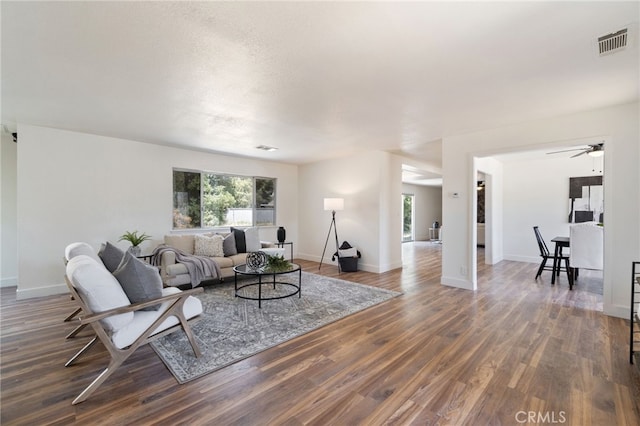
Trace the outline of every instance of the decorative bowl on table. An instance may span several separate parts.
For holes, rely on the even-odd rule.
[[[256,252],[252,252],[247,254],[246,260],[246,264],[249,269],[254,270],[258,270],[263,268],[267,265],[268,261],[268,255],[260,250]]]

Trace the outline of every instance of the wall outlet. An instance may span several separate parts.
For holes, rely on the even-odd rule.
[[[467,268],[465,266],[461,266],[460,268],[460,272],[461,276],[466,276],[467,274]]]

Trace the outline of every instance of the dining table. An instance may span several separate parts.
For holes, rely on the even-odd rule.
[[[560,274],[561,264],[560,266],[563,248],[570,247],[570,238],[563,236],[557,236],[550,240],[555,244],[553,263],[552,272],[552,279],[551,283],[555,285],[555,280],[556,276]],[[567,271],[568,278],[571,282],[571,272]]]

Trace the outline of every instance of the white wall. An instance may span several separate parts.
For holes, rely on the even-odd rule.
[[[401,267],[401,206],[399,202],[401,191],[401,162],[399,157],[380,151],[373,151],[355,155],[303,165],[299,167],[299,184],[300,240],[298,256],[306,260],[320,261],[331,221],[331,213],[323,210],[323,198],[336,197],[344,198],[345,208],[336,214],[339,243],[345,240],[360,250],[362,254],[359,264],[360,269],[375,272],[382,272]],[[335,251],[335,240],[332,234],[322,263],[331,263],[331,256]]]
[[[569,212],[569,177],[601,175],[598,168],[593,172],[594,159],[585,155],[569,159],[570,153],[565,156],[531,161],[517,161],[504,163],[504,239],[505,259],[510,260],[540,263],[539,251],[532,231],[533,226],[538,226],[550,249],[553,250],[551,239],[556,236],[569,236],[568,216]],[[600,163],[602,159],[597,159],[595,163]]]
[[[277,178],[277,209],[278,225],[286,226],[288,239],[297,243],[298,214],[297,207],[297,166],[179,149],[119,139],[27,125],[19,125],[20,141],[18,145],[18,221],[18,298],[41,296],[66,291],[63,281],[64,269],[62,259],[64,247],[73,241],[84,241],[97,248],[106,240],[115,242],[125,230],[140,230],[153,236],[153,241],[144,243],[142,249],[149,251],[172,229],[172,167]],[[276,226],[261,229],[261,238],[276,241]],[[120,246],[125,249],[128,245],[121,241]]]
[[[446,222],[446,243],[443,247],[443,274],[441,280],[443,284],[472,289],[476,289],[474,251],[471,227],[472,215],[471,196],[475,183],[474,157],[483,157],[520,148],[525,149],[560,146],[571,140],[605,140],[605,146],[605,242],[604,313],[626,318],[630,304],[629,273],[631,262],[640,258],[640,169],[637,162],[640,157],[639,111],[638,102],[598,110],[530,122],[508,127],[445,138],[443,145],[443,215]],[[454,192],[459,192],[460,198],[452,198]],[[473,273],[463,274],[465,268]]]
[[[379,258],[380,260],[377,272],[383,272],[402,267],[402,251],[401,247],[402,233],[402,205],[397,201],[401,198],[402,184],[402,168],[403,160],[401,157],[384,152],[380,153],[380,195],[379,202],[380,220],[378,224],[380,232],[380,238],[378,242]]]
[[[0,163],[1,172],[0,203],[1,203],[0,214],[0,287],[17,286],[18,267],[17,248],[17,145],[8,133],[2,132],[1,140]]]
[[[427,240],[430,238],[429,233],[429,228],[431,228],[434,221],[438,221],[442,225],[442,188],[440,187],[418,185],[403,183],[402,188],[402,193],[414,195],[414,203],[415,221],[414,225],[415,231],[415,240]]]

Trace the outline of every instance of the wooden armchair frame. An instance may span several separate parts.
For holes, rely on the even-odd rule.
[[[143,302],[117,308],[98,313],[93,313],[81,297],[66,275],[65,280],[74,299],[79,305],[81,312],[79,319],[80,325],[90,325],[97,335],[79,351],[66,363],[64,367],[69,367],[78,357],[92,346],[99,339],[108,351],[111,357],[109,364],[90,385],[85,388],[74,400],[71,404],[77,404],[84,401],[123,363],[137,348],[158,338],[183,328],[196,357],[200,357],[201,353],[191,329],[189,323],[199,318],[197,316],[189,320],[184,316],[183,307],[185,302],[189,296],[203,292],[201,287]],[[113,315],[137,311],[143,308],[153,306],[166,301],[172,301],[171,305],[129,346],[123,349],[116,347],[111,339],[111,333],[103,327],[100,320]],[[170,316],[178,317],[179,323],[153,335],[152,332]]]
[[[82,329],[86,327],[87,324],[81,325],[83,324],[80,324],[71,331],[66,337],[66,339],[72,338],[76,336]],[[78,307],[62,321],[65,322],[69,322],[73,320],[82,310],[82,308]],[[63,257],[63,262],[66,267],[68,260],[66,257]],[[71,296],[71,300],[75,300],[73,296]]]
[[[66,336],[66,340],[74,337],[88,325],[86,324],[79,324]],[[64,322],[69,322],[73,320],[76,316],[82,312],[82,308],[77,308],[77,309],[66,317],[63,321]],[[71,300],[74,300],[74,297],[71,297]]]

